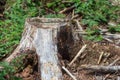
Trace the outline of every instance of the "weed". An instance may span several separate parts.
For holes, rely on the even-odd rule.
[[[116,25],[118,26],[109,26],[109,32],[113,33],[120,32],[120,25]]]
[[[4,67],[3,68],[0,72],[0,80],[7,80],[5,79],[12,80],[22,80],[22,79],[15,76],[14,77],[15,70],[14,66],[13,66],[6,62],[0,62],[0,66]]]
[[[106,23],[110,20],[116,20],[119,14],[116,14],[117,10],[118,12],[120,8],[119,6],[113,6],[111,2],[108,0],[84,0],[86,1],[78,0],[72,0],[74,3],[75,8],[76,6],[75,11],[75,12],[82,15],[82,20],[83,18],[82,22],[87,25],[90,26],[92,26],[100,24],[108,24]]]
[[[21,78],[14,76],[15,73],[20,71],[23,70],[23,69],[25,65],[23,62],[23,58],[24,59],[26,55],[22,55],[18,57],[14,59],[13,59],[11,63],[5,62],[0,62],[0,66],[4,68],[0,71],[0,80],[7,80],[5,79],[12,80],[23,80]]]
[[[92,34],[87,35],[87,39],[91,40],[95,40],[99,41],[97,40],[101,40],[103,39],[101,35],[100,36],[98,29],[97,31],[98,27],[97,29],[92,29],[96,26],[105,24],[106,26],[110,20],[116,21],[118,18],[119,14],[117,13],[120,9],[120,6],[113,6],[111,2],[108,0],[70,0],[74,2],[75,10],[76,13],[82,16],[82,20],[80,21],[84,24],[82,25],[86,25],[88,26],[87,28],[87,32],[91,33],[92,31]],[[120,28],[118,27],[111,27],[110,26],[109,31],[113,33],[114,32],[119,32],[120,30]]]
[[[35,3],[31,3],[33,2],[31,0],[27,0],[26,2],[23,0],[18,0],[13,3],[11,3],[11,5],[9,9],[4,12],[6,19],[7,20],[1,21],[0,22],[0,27],[1,25],[0,30],[0,59],[5,56],[12,51],[15,46],[19,43],[21,36],[22,31],[23,29],[24,23],[26,18],[29,17],[36,16],[38,13]],[[9,3],[9,0],[8,1]]]

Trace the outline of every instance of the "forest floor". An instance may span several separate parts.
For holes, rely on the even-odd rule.
[[[91,66],[94,65],[98,65],[98,67],[101,65],[109,66],[112,63],[117,59],[120,57],[120,53],[119,55],[120,50],[119,48],[115,48],[115,46],[114,45],[109,43],[110,44],[105,44],[90,42],[92,41],[88,41],[84,43],[87,44],[87,47],[80,57],[70,66],[66,66],[70,71],[77,79],[78,80],[119,80],[118,77],[119,79],[119,74],[118,72],[112,73],[105,73],[105,72],[101,70],[102,71],[94,71],[90,69],[86,70],[82,68],[82,66],[91,65]],[[72,80],[65,72],[64,74],[64,80]],[[118,61],[113,65],[119,65],[120,63],[120,61]],[[107,43],[107,42],[108,41],[104,42]],[[70,61],[67,62],[70,63]],[[65,63],[66,65],[68,64],[66,63]]]
[[[68,69],[69,70],[71,74],[75,76],[77,80],[118,80],[120,79],[119,75],[120,75],[117,71],[115,72],[110,72],[112,71],[108,72],[110,71],[107,72],[103,70],[99,71],[94,71],[90,69],[84,69],[85,66],[94,65],[92,66],[97,65],[98,65],[99,68],[100,65],[109,66],[111,63],[114,67],[114,65],[120,65],[120,56],[119,51],[120,53],[120,49],[119,47],[115,47],[115,45],[110,43],[106,43],[108,42],[106,41],[100,43],[96,43],[91,41],[85,41],[84,39],[84,43],[87,45],[86,48],[81,55],[77,58],[73,64],[69,66],[69,64],[71,61],[73,57],[75,57],[77,53],[76,51],[78,51],[82,48],[83,44],[76,46],[76,48],[72,49],[71,53],[73,53],[68,57],[72,58],[70,59],[71,60],[65,59],[60,58],[61,66],[65,66],[67,70]],[[23,78],[23,80],[36,80],[37,77],[38,79],[39,80],[39,78],[37,76],[39,75],[36,69],[37,67],[37,56],[34,54],[35,55],[31,54],[30,54],[25,57],[24,62],[25,63],[27,64],[25,68],[23,70],[16,74],[15,75]],[[73,80],[63,69],[62,71],[64,80]]]

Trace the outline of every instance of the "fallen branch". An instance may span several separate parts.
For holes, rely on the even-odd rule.
[[[66,69],[63,65],[62,68],[73,80],[78,80],[75,78],[76,77],[72,75],[68,70],[69,69]]]
[[[81,66],[83,69],[88,70],[92,70],[94,72],[115,72],[120,71],[120,66],[105,66],[93,65],[84,65],[86,66]]]
[[[103,39],[108,41],[108,42],[112,43],[114,42],[110,39],[103,37]]]
[[[120,39],[120,34],[117,34],[105,33],[105,35],[102,35],[106,38],[113,39]]]
[[[108,32],[108,29],[104,29],[98,28],[101,32],[101,33],[105,33]]]
[[[81,49],[73,59],[70,63],[69,66],[71,66],[74,62],[81,54],[86,48],[87,45],[84,45]]]

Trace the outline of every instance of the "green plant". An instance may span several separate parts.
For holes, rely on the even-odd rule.
[[[26,55],[22,55],[12,60],[10,63],[6,62],[0,62],[0,67],[3,67],[1,71],[0,69],[0,80],[7,80],[5,79],[12,80],[23,80],[19,77],[14,76],[15,73],[20,71],[23,70],[24,66],[25,68],[25,63],[24,65],[23,60],[24,59]]]
[[[46,6],[47,8],[51,9],[57,13],[61,10],[62,10],[66,7],[70,6],[70,4],[66,4],[62,3],[62,0],[52,0],[48,2],[47,1]]]
[[[120,10],[120,6],[113,6],[111,2],[108,0],[72,0],[70,1],[74,2],[75,9],[75,13],[76,13],[82,16],[81,22],[84,23],[82,24],[87,26],[87,30],[86,30],[88,34],[86,37],[86,39],[92,40],[99,41],[103,39],[102,36],[99,31],[97,27],[97,29],[94,29],[95,26],[97,26],[105,24],[107,25],[110,20],[116,21],[119,15],[118,11]],[[109,27],[109,31],[113,33],[114,32],[118,32],[120,31],[119,27]]]
[[[14,2],[10,4],[12,5],[7,5],[10,7],[4,12],[6,19],[4,21],[0,20],[0,27],[1,25],[0,30],[0,59],[4,57],[13,50],[14,47],[19,43],[21,36],[21,35],[23,28],[25,20],[28,17],[30,17],[38,15],[39,12],[38,12],[37,3],[36,5],[33,1],[32,3],[32,0],[25,0],[27,1],[22,0],[19,0],[15,1],[11,1]],[[10,2],[9,0],[7,1]]]
[[[92,26],[100,24],[105,24],[103,23],[107,24],[108,21],[112,19],[112,20],[116,20],[119,14],[116,14],[117,10],[118,12],[120,8],[119,6],[113,6],[112,3],[111,4],[109,0],[84,0],[86,1],[80,0],[72,0],[74,3],[75,8],[76,6],[75,11],[75,12],[82,15],[82,20],[83,24],[85,24],[89,26]]]
[[[101,30],[97,29],[92,30],[89,28],[86,30],[87,34],[88,35],[84,36],[85,39],[95,41],[101,41],[103,38],[101,34],[100,35],[100,31]]]
[[[113,33],[120,32],[120,25],[116,25],[118,26],[109,26],[109,32]]]
[[[9,63],[13,66],[14,66],[16,72],[18,72],[22,70],[23,70],[24,66],[25,68],[25,63],[23,61],[25,58],[26,54],[22,54],[24,55],[21,55],[11,61],[13,62]]]
[[[10,63],[4,62],[0,62],[0,66],[4,67],[3,68],[0,72],[0,80],[7,80],[5,79],[10,80],[22,80],[22,79],[15,76],[14,77],[15,70],[14,66],[9,64]]]

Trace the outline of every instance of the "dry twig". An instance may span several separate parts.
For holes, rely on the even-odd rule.
[[[105,33],[105,35],[102,35],[106,38],[113,39],[120,39],[120,34],[117,34]]]
[[[84,45],[81,49],[73,59],[70,63],[69,66],[73,65],[72,64],[73,62],[74,64],[74,62],[81,54],[86,48],[87,45]]]
[[[66,70],[66,73],[74,80],[78,80],[74,77],[76,76],[74,76],[68,71],[68,69],[66,69],[63,65],[62,68],[65,72]]]
[[[78,30],[73,31],[76,33],[78,33],[84,35],[86,35],[90,33],[82,31]]]
[[[120,57],[116,59],[110,64],[109,65],[109,66],[113,66],[116,62],[120,60]]]
[[[101,61],[104,53],[102,51],[100,55],[97,63],[99,64]]]
[[[98,28],[101,32],[101,33],[105,33],[108,32],[108,29],[104,29]]]
[[[110,39],[103,37],[104,39],[111,43],[112,43],[114,42]]]
[[[72,20],[79,17],[79,15],[77,14],[75,15],[71,18]]]
[[[72,16],[71,20],[73,18],[75,14],[75,13],[73,8]]]

